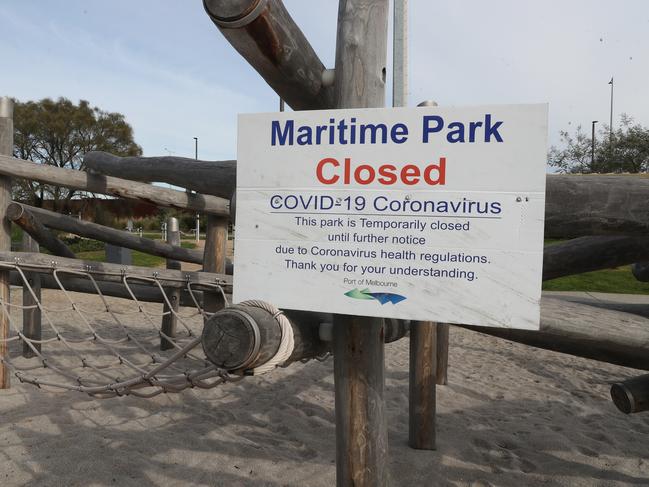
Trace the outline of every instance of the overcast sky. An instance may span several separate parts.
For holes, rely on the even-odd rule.
[[[82,98],[105,110],[122,112],[134,129],[136,140],[148,156],[168,154],[193,157],[194,137],[199,137],[199,158],[208,159],[236,158],[236,113],[276,111],[278,97],[225,40],[205,14],[200,0],[0,0],[0,94],[15,97],[22,101],[63,96],[76,101]],[[548,0],[538,1],[502,0],[410,0],[409,105],[428,99],[447,105],[549,102],[550,108],[550,143],[558,143],[558,130],[582,125],[589,132],[591,120],[609,121],[610,77],[615,76],[615,117],[624,112],[649,127],[649,0]],[[327,67],[334,66],[337,1],[285,0],[285,4]]]

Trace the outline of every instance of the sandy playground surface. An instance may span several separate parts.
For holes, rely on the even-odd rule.
[[[152,399],[124,398],[97,400],[80,393],[51,393],[14,380],[11,389],[0,393],[0,486],[335,486],[335,437],[332,359],[325,362],[298,363],[272,373],[207,390],[188,390],[179,394],[164,394]],[[649,413],[627,416],[617,411],[608,396],[611,381],[639,375],[638,371],[532,348],[452,327],[448,386],[438,388],[438,451],[415,451],[407,447],[408,415],[408,339],[386,345],[386,388],[391,486],[608,486],[649,485]],[[59,292],[46,291],[46,300],[60,301]],[[56,317],[64,324],[71,318],[62,312]],[[20,300],[20,289],[12,289],[12,300]],[[49,347],[61,362],[69,359]],[[11,346],[14,357],[19,349],[15,343]],[[116,298],[110,306],[123,306]]]

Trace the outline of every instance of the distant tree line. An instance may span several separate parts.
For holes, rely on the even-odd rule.
[[[608,125],[604,124],[596,135],[594,157],[592,153],[592,141],[591,134],[583,132],[580,125],[573,135],[567,131],[561,131],[561,147],[551,147],[548,156],[549,165],[564,173],[642,173],[649,172],[649,129],[634,122],[632,118],[623,114],[618,128],[611,133]]]
[[[14,115],[15,136],[14,141],[14,156],[41,164],[78,170],[83,169],[83,155],[90,151],[105,151],[121,156],[138,156],[142,154],[142,148],[135,143],[132,128],[126,121],[123,114],[103,111],[82,99],[77,105],[65,98],[54,100],[46,98],[39,101],[15,102]],[[53,209],[59,211],[67,211],[68,203],[73,197],[78,196],[78,191],[29,181],[15,181],[14,190],[14,198],[42,208],[44,200],[52,200]]]

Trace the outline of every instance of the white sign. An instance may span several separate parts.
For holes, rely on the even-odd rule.
[[[499,106],[336,110],[239,115],[234,300],[262,299],[282,308],[346,314],[530,329],[539,329],[542,266],[547,138],[547,105],[509,105]]]

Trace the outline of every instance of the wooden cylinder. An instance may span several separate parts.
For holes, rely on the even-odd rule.
[[[384,394],[384,370],[383,320],[378,318],[338,315],[334,315],[334,339],[333,343],[334,363],[336,430],[336,465],[338,486],[387,486],[388,481],[387,458],[388,438]]]
[[[7,97],[0,97],[0,156],[12,156],[13,150],[13,101]],[[7,175],[0,177],[0,251],[11,251],[11,223],[5,216],[6,210],[11,201],[11,179]],[[9,317],[4,313],[0,313],[0,359],[8,354],[7,340],[9,333]],[[10,271],[0,271],[0,299],[7,303],[10,299]],[[9,370],[4,363],[0,363],[0,389],[10,388]]]
[[[448,381],[448,364],[449,342],[449,333],[450,325],[445,323],[437,323],[435,327],[436,329],[436,385],[447,385]]]
[[[270,312],[257,307],[239,304],[215,312],[205,324],[202,334],[202,345],[208,359],[216,365],[233,372],[250,370],[267,362],[278,350],[282,336],[280,325]],[[328,343],[321,341],[318,335],[318,326],[323,317],[317,313],[301,312],[285,312],[292,326],[294,338],[294,349],[286,363],[323,355],[328,349]]]
[[[23,205],[16,203],[10,203],[6,210],[6,215],[9,220],[15,222],[37,242],[52,253],[54,255],[71,258],[75,258],[75,254],[58,238],[50,231]]]
[[[31,213],[46,227],[71,233],[117,246],[139,251],[173,260],[202,264],[203,260],[203,251],[183,248],[179,246],[142,237],[126,231],[115,229],[94,223],[85,221],[48,210],[14,202],[11,207],[18,206]]]
[[[229,222],[227,218],[208,215],[204,253],[203,270],[206,272],[212,272],[225,274],[226,270],[226,259]],[[208,312],[214,312],[223,308],[226,304],[221,293],[204,291],[204,309]]]
[[[203,332],[203,346],[209,359],[220,367],[232,370],[243,368],[252,368],[264,362],[275,353],[281,340],[281,329],[271,314],[264,310],[241,304],[217,311],[206,323]],[[308,311],[285,310],[284,314],[290,321],[294,337],[294,350],[286,363],[315,358],[332,351],[332,341],[333,315]],[[387,343],[403,338],[409,329],[409,323],[402,320],[386,320],[383,339]]]
[[[436,449],[436,431],[435,426],[436,404],[436,378],[437,328],[433,322],[412,322],[410,329],[410,355],[409,378],[409,446],[415,449],[432,450]]]
[[[232,160],[216,161],[205,161],[188,158],[168,156],[154,157],[140,157],[136,156],[122,157],[116,156],[106,152],[95,151],[84,154],[84,167],[98,173],[143,182],[163,182],[195,191],[202,194],[217,196],[228,199],[233,195],[236,184],[236,161]]]
[[[384,387],[385,366],[384,361],[383,320],[378,318],[335,315],[333,336],[336,419],[336,482],[338,487],[384,487],[388,485],[387,456],[387,420],[385,412]],[[334,87],[335,107],[340,108],[385,107],[385,89],[388,17],[389,0],[339,0]]]
[[[633,264],[631,269],[633,275],[638,281],[643,282],[649,282],[649,262],[639,262]]]
[[[333,101],[331,89],[323,85],[322,74],[325,68],[308,41],[285,8],[281,0],[203,0],[204,6],[208,15],[224,36],[285,102],[296,110],[331,108]]]
[[[22,303],[24,307],[23,312],[23,335],[28,338],[37,340],[41,339],[42,316],[41,311],[37,306],[41,298],[41,274],[34,272],[25,272],[25,278],[34,295],[29,290],[23,283]],[[24,232],[22,239],[22,250],[25,252],[39,252],[39,245],[28,233]],[[30,345],[26,341],[23,344],[23,357],[28,358],[36,356],[36,354]],[[36,343],[32,345],[39,351],[41,350],[41,343]]]
[[[177,317],[174,313],[178,312],[179,308],[181,290],[177,288],[167,288],[165,292],[169,300],[171,307],[165,302],[163,306],[163,313],[169,313],[163,315],[161,327],[162,336],[161,337],[160,350],[166,350],[174,348],[173,342],[165,337],[173,338],[176,334]],[[174,217],[170,217],[167,221],[167,243],[173,246],[180,247],[180,232],[178,219]],[[167,258],[166,265],[167,269],[181,270],[181,262]]]
[[[93,174],[81,171],[34,163],[9,156],[0,155],[0,174],[10,177],[32,180],[47,184],[96,193],[151,203],[159,206],[183,209],[189,209],[228,217],[230,213],[229,200],[215,196],[199,194],[192,194],[115,177]]]
[[[637,413],[649,410],[649,373],[635,378],[629,379],[623,382],[615,383],[611,386],[611,398],[618,409],[625,414]]]

